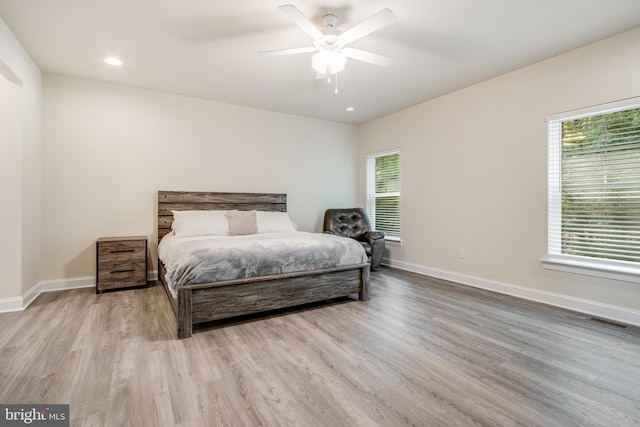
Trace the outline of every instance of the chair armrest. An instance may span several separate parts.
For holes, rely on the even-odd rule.
[[[373,246],[373,242],[380,239],[384,239],[385,235],[385,233],[380,231],[371,231],[363,233],[359,240],[365,241]]]

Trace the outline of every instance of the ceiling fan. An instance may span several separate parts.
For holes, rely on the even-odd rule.
[[[392,58],[366,51],[349,47],[349,44],[394,22],[396,17],[392,11],[386,8],[348,30],[343,32],[336,29],[337,17],[332,14],[324,15],[322,21],[325,26],[324,30],[320,30],[293,5],[284,5],[279,7],[279,10],[290,18],[303,30],[313,38],[313,46],[258,52],[263,54],[276,55],[285,55],[316,52],[312,57],[312,65],[317,73],[317,78],[329,77],[344,69],[348,58],[384,67],[388,66],[393,62]]]

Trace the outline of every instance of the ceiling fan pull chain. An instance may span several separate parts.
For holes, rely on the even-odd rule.
[[[334,94],[338,94],[338,75],[336,72],[335,77],[335,89]]]

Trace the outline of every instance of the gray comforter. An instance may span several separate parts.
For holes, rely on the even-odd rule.
[[[175,285],[205,283],[219,281],[322,269],[366,263],[367,257],[361,244],[352,239],[327,234],[296,232],[286,233],[257,234],[244,236],[220,236],[176,237],[171,233],[164,237],[158,246],[158,253],[167,271],[166,280],[175,295]]]

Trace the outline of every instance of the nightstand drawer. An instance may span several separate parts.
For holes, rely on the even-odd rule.
[[[96,253],[97,257],[96,264],[96,293],[105,290],[119,289],[131,287],[147,286],[147,240],[145,236],[102,238],[97,240]]]
[[[124,260],[122,261],[118,261],[102,262],[102,261],[98,263],[98,273],[100,281],[107,278],[109,274],[130,272],[130,274],[136,272],[140,273],[144,272],[146,265],[145,260],[134,261],[132,260],[130,261]]]
[[[121,283],[128,286],[140,286],[146,284],[146,273],[144,270],[144,264],[140,265],[132,265],[124,265],[122,266],[118,265],[111,269],[105,268],[99,268],[99,285],[106,284]]]
[[[98,242],[98,258],[99,262],[126,261],[137,259],[145,260],[146,256],[146,241],[110,241],[106,242]]]

